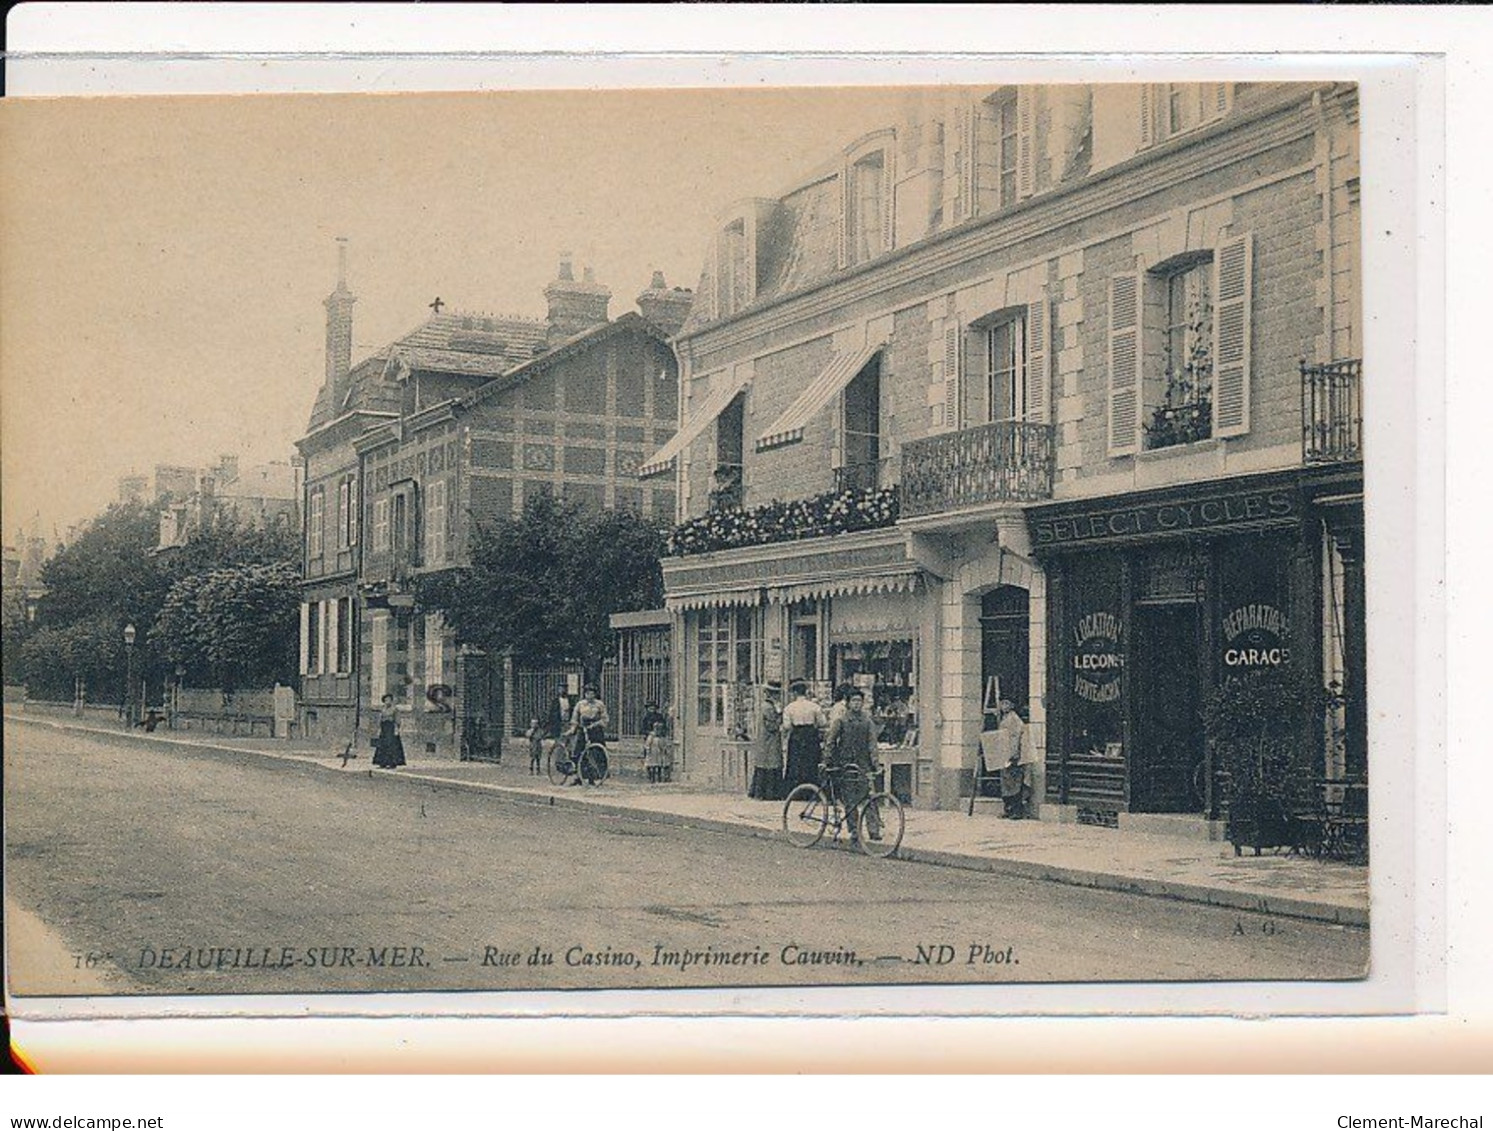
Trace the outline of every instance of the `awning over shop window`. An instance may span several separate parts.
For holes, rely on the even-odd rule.
[[[755,606],[761,602],[762,591],[759,587],[748,590],[741,590],[685,594],[677,596],[669,596],[666,600],[666,607],[671,610],[692,610],[708,608]]]
[[[878,342],[859,350],[839,353],[782,414],[756,441],[756,450],[761,451],[801,441],[807,424],[844,386],[850,382],[883,347],[884,342]]]
[[[745,375],[738,378],[722,378],[722,383],[708,395],[675,435],[640,467],[638,473],[641,479],[661,473],[669,467],[681,452],[688,448],[748,384],[751,377]]]
[[[918,623],[916,602],[897,599],[887,593],[874,594],[840,594],[831,599],[829,629],[831,640],[890,640],[917,637]]]
[[[789,586],[777,592],[782,600],[789,603],[798,601],[858,595],[909,593],[916,591],[918,584],[918,575],[915,571],[896,574],[870,577],[838,578]]]

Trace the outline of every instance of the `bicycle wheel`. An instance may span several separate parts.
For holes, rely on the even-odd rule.
[[[584,749],[578,762],[577,771],[582,781],[589,785],[599,785],[606,778],[608,771],[608,761],[605,748],[597,744],[591,744]]]
[[[574,765],[565,746],[557,743],[549,751],[546,761],[546,772],[551,785],[564,786],[574,771]]]
[[[868,855],[879,858],[891,857],[900,845],[905,827],[905,814],[902,804],[894,795],[887,793],[877,793],[868,798],[860,807],[857,815],[859,848]]]
[[[808,783],[797,786],[789,795],[784,804],[782,819],[783,830],[789,841],[797,847],[808,848],[818,843],[823,836],[830,821],[830,804],[824,793],[818,786]]]

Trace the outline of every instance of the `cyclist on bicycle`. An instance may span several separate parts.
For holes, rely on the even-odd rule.
[[[588,685],[583,688],[582,698],[575,705],[570,722],[569,733],[573,735],[572,759],[577,759],[589,744],[605,745],[606,731],[610,721],[606,706],[599,698],[599,689],[593,685]],[[574,784],[580,784],[579,779]]]
[[[862,803],[871,794],[871,779],[878,769],[876,755],[876,725],[866,711],[864,691],[852,687],[846,699],[846,712],[831,723],[825,745],[825,763],[836,775],[841,803],[849,810]],[[870,812],[867,821],[867,834],[873,840],[880,840],[882,831],[878,814]],[[858,839],[853,821],[850,829],[852,841]],[[852,765],[860,772],[849,774],[843,771]]]

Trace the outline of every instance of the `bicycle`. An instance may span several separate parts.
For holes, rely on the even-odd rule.
[[[905,829],[905,813],[902,803],[888,791],[874,791],[847,811],[841,799],[842,793],[848,786],[858,785],[865,775],[858,766],[830,767],[820,764],[820,784],[804,783],[792,790],[785,801],[782,818],[783,832],[791,844],[803,848],[813,847],[833,826],[833,839],[838,840],[842,828],[849,829],[852,842],[865,854],[877,858],[889,858],[898,851]]]
[[[577,783],[588,785],[600,785],[607,777],[609,770],[607,749],[604,743],[596,741],[587,733],[577,731],[574,737],[574,745],[580,747],[580,754],[574,755],[572,746],[563,738],[556,740],[546,759],[546,773],[552,785],[560,786]]]

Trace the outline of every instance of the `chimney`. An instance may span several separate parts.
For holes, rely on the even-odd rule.
[[[586,267],[582,281],[575,281],[571,252],[562,252],[556,279],[547,286],[543,292],[548,304],[549,344],[553,344],[608,321],[608,307],[611,296],[610,289],[596,282],[592,268]]]
[[[234,454],[220,454],[215,477],[219,485],[227,485],[235,482],[239,477],[239,456]]]
[[[352,307],[356,299],[346,286],[347,262],[347,237],[337,237],[338,251],[338,286],[324,301],[327,313],[326,319],[325,382],[332,396],[332,413],[337,414],[346,395],[352,348]]]
[[[694,296],[692,291],[684,288],[668,288],[663,272],[655,270],[648,288],[637,296],[636,303],[642,316],[670,337],[674,336],[683,325],[689,313]]]

